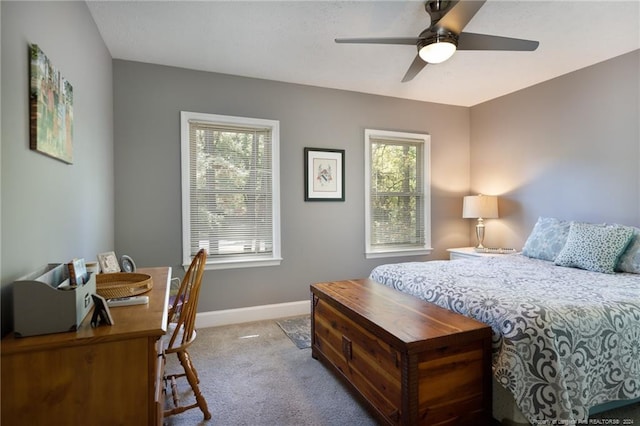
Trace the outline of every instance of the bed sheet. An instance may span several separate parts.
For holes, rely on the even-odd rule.
[[[608,401],[640,398],[640,274],[605,274],[557,266],[550,262],[533,259],[517,254],[504,256],[446,261],[414,262],[382,265],[371,271],[370,279],[490,325],[493,331],[493,373],[497,381],[513,394],[517,405],[532,424],[587,424],[589,408]]]

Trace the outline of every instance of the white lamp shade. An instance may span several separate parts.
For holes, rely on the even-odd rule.
[[[465,196],[463,200],[463,218],[498,218],[498,209],[497,196],[477,195],[475,196]]]

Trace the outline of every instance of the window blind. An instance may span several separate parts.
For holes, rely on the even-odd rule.
[[[189,169],[190,191],[190,229],[191,235],[190,250],[192,256],[201,248],[207,249],[210,258],[271,255],[273,251],[272,138],[271,128],[220,124],[189,119],[190,165]]]
[[[410,139],[369,137],[370,147],[370,207],[370,244],[372,248],[405,247],[425,247],[424,186],[423,142]]]

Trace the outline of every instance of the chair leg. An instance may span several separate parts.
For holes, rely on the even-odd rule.
[[[198,384],[200,383],[199,377],[196,369],[191,360],[191,358],[187,351],[185,350],[186,356],[187,354],[186,358],[189,365],[189,368],[193,373],[196,379]]]
[[[179,406],[179,399],[177,385],[176,376],[171,376],[170,380],[170,384],[172,393],[172,397],[175,408]]]
[[[198,384],[198,379],[192,367],[192,363],[188,353],[185,349],[184,351],[177,352],[178,357],[185,371],[187,379],[194,393],[195,398],[198,406],[204,415],[204,419],[207,420],[211,418],[211,415],[208,409],[207,403],[205,399],[201,393]]]

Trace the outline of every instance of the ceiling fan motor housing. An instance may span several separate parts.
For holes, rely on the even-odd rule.
[[[417,44],[418,50],[422,49],[421,48],[434,43],[439,43],[444,42],[451,43],[457,46],[458,42],[458,36],[454,33],[443,28],[437,29],[439,30],[428,29],[422,32],[419,37]]]

